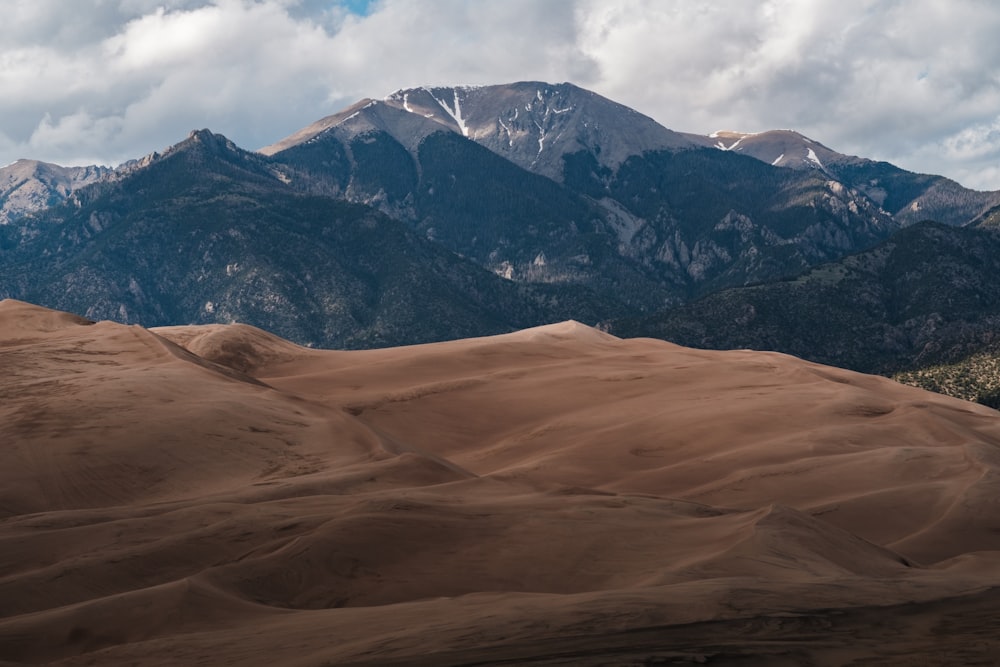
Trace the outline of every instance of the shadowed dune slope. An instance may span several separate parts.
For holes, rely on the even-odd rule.
[[[857,658],[902,665],[915,654],[986,660],[1000,649],[989,621],[1000,606],[1000,413],[872,377],[765,353],[696,351],[653,340],[621,340],[572,321],[495,337],[352,353],[304,349],[246,325],[145,329],[87,320],[8,300],[0,310],[0,664],[640,664],[710,660],[722,664],[846,664]]]

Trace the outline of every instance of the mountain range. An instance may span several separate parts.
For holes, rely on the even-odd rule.
[[[414,88],[359,102],[259,151],[247,151],[209,130],[198,130],[176,145],[117,167],[66,168],[23,160],[0,170],[0,294],[103,319],[151,325],[242,321],[265,327],[302,344],[324,347],[372,347],[489,334],[571,318],[638,335],[678,336],[692,345],[755,345],[870,371],[891,372],[990,348],[981,334],[993,325],[984,313],[934,307],[957,279],[985,305],[996,277],[994,265],[962,251],[939,263],[918,222],[931,219],[945,226],[932,228],[964,247],[991,244],[1000,206],[1000,192],[975,192],[940,176],[915,174],[883,162],[845,155],[788,129],[752,134],[722,131],[706,136],[674,131],[627,107],[570,84],[523,82],[498,86]],[[897,256],[921,255],[927,260],[897,276],[903,264],[884,267],[873,311],[851,298],[860,276],[851,268],[890,247]],[[965,331],[939,355],[922,350],[922,317]],[[929,281],[933,298],[919,297],[929,312],[896,324],[884,318],[907,310],[908,286]],[[828,298],[845,300],[843,308],[869,323],[824,327]],[[742,295],[765,293],[765,284],[788,312],[767,324],[766,309]],[[852,276],[817,292],[788,289],[842,271]],[[886,328],[889,343],[869,342],[873,326]],[[757,312],[752,327],[741,322],[748,307]]]

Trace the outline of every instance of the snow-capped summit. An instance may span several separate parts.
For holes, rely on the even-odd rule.
[[[416,89],[398,91],[391,99],[409,110],[442,119],[458,132],[523,167],[557,180],[563,180],[564,155],[583,151],[594,155],[600,165],[614,169],[630,156],[650,150],[688,148],[697,145],[686,136],[669,130],[652,119],[629,108],[569,83],[521,82],[495,86]]]
[[[672,131],[636,111],[569,83],[520,82],[511,84],[484,86],[421,87],[395,91],[381,100],[365,99],[260,151],[269,156],[311,140],[328,131],[354,136],[374,129],[386,131],[413,152],[424,137],[436,131],[450,131],[473,140],[524,168],[559,181],[563,180],[564,155],[581,152],[592,154],[599,165],[615,169],[627,158],[650,150],[691,148],[705,144],[701,138]]]

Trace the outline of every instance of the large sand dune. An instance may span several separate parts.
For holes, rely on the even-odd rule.
[[[10,300],[0,302],[0,664],[402,665],[519,664],[967,664],[1000,662],[1000,412],[870,377],[769,353],[696,351],[653,340],[621,340],[572,322],[483,339],[363,352],[311,351],[243,325],[155,329],[98,323]]]

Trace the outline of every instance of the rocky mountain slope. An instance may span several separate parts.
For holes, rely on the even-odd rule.
[[[568,83],[521,82],[494,86],[402,89],[380,100],[366,99],[261,151],[269,156],[316,138],[335,127],[342,136],[378,129],[387,132],[413,152],[426,135],[442,129],[467,137],[520,166],[562,183],[567,178],[568,160],[594,160],[598,172],[613,174],[628,158],[662,150],[673,152],[701,147],[710,147],[749,156],[774,166],[818,171],[878,206],[904,226],[929,218],[953,225],[965,224],[1000,202],[1000,192],[984,193],[969,190],[943,177],[911,173],[886,163],[843,154],[789,129],[749,134],[729,131],[703,136],[669,130],[642,114]],[[393,115],[389,109],[406,112]]]
[[[523,168],[558,181],[564,178],[564,156],[582,151],[598,155],[600,166],[614,169],[631,156],[654,150],[690,148],[703,145],[702,139],[670,130],[634,110],[568,83],[521,82],[495,86],[416,88],[399,90],[380,100],[366,99],[344,111],[324,119],[259,152],[272,155],[314,138],[335,127],[354,134],[377,128],[386,131],[412,151],[430,133],[443,129],[470,139]],[[389,109],[404,112],[394,115]]]

